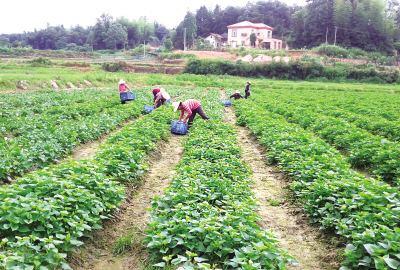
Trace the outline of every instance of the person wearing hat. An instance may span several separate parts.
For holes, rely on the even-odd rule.
[[[246,100],[249,96],[250,98],[250,91],[251,83],[249,80],[246,84],[245,91],[245,98]]]
[[[120,79],[119,82],[119,91],[120,93],[124,93],[129,91],[131,90],[124,80]]]
[[[175,112],[180,109],[181,113],[179,119],[179,121],[187,122],[189,126],[192,124],[196,114],[199,114],[204,120],[208,120],[209,118],[204,112],[201,105],[200,101],[193,99],[189,99],[183,102],[175,102],[173,103],[174,111]]]
[[[164,88],[154,88],[152,91],[154,99],[153,98],[154,104],[154,108],[157,108],[163,105],[167,102],[170,102],[171,97],[170,96],[166,91]]]
[[[235,100],[243,98],[243,97],[240,93],[239,91],[235,91],[235,93],[230,96],[230,98],[234,98]]]

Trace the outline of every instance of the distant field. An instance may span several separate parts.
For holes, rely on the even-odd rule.
[[[50,80],[56,81],[60,88],[68,88],[67,83],[72,83],[76,86],[86,87],[84,80],[88,81],[95,87],[115,87],[119,79],[123,78],[132,85],[136,86],[153,85],[168,85],[191,86],[214,87],[227,87],[243,89],[246,81],[251,80],[256,87],[273,88],[282,88],[292,90],[299,89],[308,90],[363,91],[382,91],[397,92],[400,90],[400,86],[394,84],[390,85],[361,83],[344,83],[322,82],[294,81],[283,81],[267,79],[253,78],[249,79],[223,75],[218,76],[214,75],[203,75],[180,74],[176,75],[158,74],[135,73],[115,72],[106,72],[97,64],[89,64],[80,62],[70,63],[56,61],[54,65],[44,66],[37,66],[25,62],[4,61],[0,63],[0,91],[11,91],[18,90],[16,86],[19,81],[26,80],[28,90],[50,89]]]

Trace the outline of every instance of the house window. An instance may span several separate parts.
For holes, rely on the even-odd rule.
[[[237,36],[237,32],[235,31],[236,30],[232,31],[232,37],[236,37]]]
[[[247,37],[247,33],[242,33],[241,36],[243,37]]]
[[[271,31],[268,31],[268,38],[271,38]]]

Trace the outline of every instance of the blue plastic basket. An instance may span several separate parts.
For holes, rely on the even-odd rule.
[[[144,107],[144,113],[147,114],[151,113],[154,109],[154,106],[146,105]]]
[[[184,135],[187,134],[188,130],[188,124],[185,123],[181,121],[172,121],[171,126],[171,132],[174,134],[180,135]]]
[[[222,103],[225,107],[228,107],[232,106],[232,102],[229,100],[223,100]]]
[[[121,95],[120,96],[121,102],[123,102],[135,100],[136,96],[135,93],[131,92],[123,92],[119,94]]]

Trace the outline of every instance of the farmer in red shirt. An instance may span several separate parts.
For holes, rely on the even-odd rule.
[[[129,89],[129,91],[131,90],[124,80],[121,79],[119,82],[119,92],[122,93],[127,92]]]
[[[173,103],[174,111],[180,110],[181,112],[179,119],[179,121],[187,122],[190,126],[192,124],[195,117],[197,113],[205,120],[209,119],[202,109],[201,104],[198,100],[193,99],[189,99],[183,102],[175,102]]]

